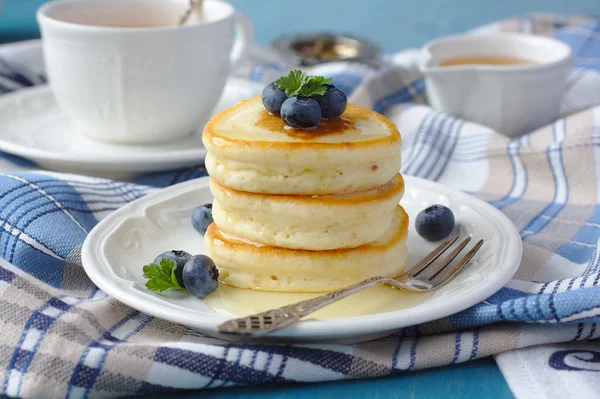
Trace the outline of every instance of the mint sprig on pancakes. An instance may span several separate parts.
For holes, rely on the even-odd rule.
[[[315,129],[322,118],[327,119],[337,119],[346,110],[347,100],[345,93],[328,83],[333,79],[320,76],[310,76],[299,70],[293,70],[265,87],[262,94],[263,105],[271,114],[279,114],[289,127],[303,129]]]
[[[315,95],[321,95],[325,94],[327,88],[326,84],[330,82],[333,78],[327,78],[320,76],[310,76],[299,70],[292,70],[288,75],[280,77],[279,79],[274,82],[277,87],[284,90],[288,97],[299,96],[297,95],[308,97]]]

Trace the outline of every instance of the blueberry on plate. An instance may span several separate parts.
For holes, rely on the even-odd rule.
[[[451,233],[454,228],[455,220],[453,213],[448,207],[441,205],[432,205],[419,213],[416,218],[415,225],[417,231],[420,236],[429,241],[437,241],[447,237]]]
[[[183,277],[184,287],[193,295],[199,298],[202,298],[215,291],[218,285],[218,279],[219,275],[218,270],[210,257],[203,255],[194,255],[186,262],[183,271]]]
[[[184,265],[192,256],[191,254],[185,251],[181,250],[172,250],[163,253],[159,255],[154,259],[153,263],[159,265],[161,260],[166,258],[175,261],[176,265],[175,274],[177,281],[182,288],[184,285],[182,274]]]
[[[281,108],[281,116],[288,126],[295,128],[312,128],[317,127],[321,118],[322,114],[321,108],[315,100],[307,97],[297,96],[299,97],[290,97],[284,102]]]
[[[265,108],[270,112],[274,114],[279,114],[282,105],[284,101],[288,98],[284,90],[275,85],[275,81],[263,88],[262,97],[262,101]]]
[[[340,90],[332,85],[326,85],[327,87],[325,94],[313,96],[313,97],[319,104],[321,108],[323,118],[328,119],[335,119],[341,116],[345,110],[347,105],[347,96]]]
[[[201,205],[194,210],[191,216],[191,221],[193,226],[195,230],[204,235],[208,227],[213,221],[212,212],[212,203],[207,204]]]

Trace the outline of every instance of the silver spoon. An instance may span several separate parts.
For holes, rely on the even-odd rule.
[[[186,23],[192,13],[195,12],[199,14],[197,15],[201,15],[203,6],[203,0],[189,0],[189,5],[185,12],[180,19],[178,25],[182,25]]]

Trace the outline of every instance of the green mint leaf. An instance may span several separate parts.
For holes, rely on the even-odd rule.
[[[327,88],[326,84],[330,82],[333,78],[326,78],[319,76],[309,76],[304,83],[300,89],[300,95],[308,97],[315,95],[321,95],[325,94]]]
[[[153,291],[162,292],[171,289],[178,289],[183,290],[184,288],[179,285],[175,276],[176,262],[171,259],[163,258],[159,264],[152,263],[143,267],[143,276],[148,280],[145,285],[149,290]]]
[[[147,281],[145,285],[148,290],[152,291],[161,292],[166,291],[173,288],[172,285],[161,280],[157,279],[152,279]]]
[[[280,89],[285,90],[287,96],[290,97],[298,95],[302,86],[307,78],[307,75],[303,72],[299,70],[291,70],[288,75],[280,77],[275,83]]]
[[[183,289],[179,284],[179,283],[176,277],[175,272],[176,268],[173,268],[171,272],[171,277],[170,275],[171,282],[174,286],[175,285],[181,289]]]
[[[288,75],[280,77],[274,84],[283,90],[285,90],[286,96],[290,97],[299,95],[309,97],[315,95],[323,95],[327,89],[326,84],[330,82],[333,79],[320,76],[309,76],[299,70],[292,70]]]

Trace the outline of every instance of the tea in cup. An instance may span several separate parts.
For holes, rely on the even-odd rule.
[[[228,4],[217,0],[205,0],[201,20],[178,27],[178,22],[189,4],[188,0],[59,0],[45,4],[36,12],[43,39],[44,56],[50,85],[58,104],[89,138],[114,143],[141,144],[171,141],[184,137],[196,131],[202,122],[208,119],[222,92],[231,69],[246,56],[253,42],[253,30],[251,22]],[[238,28],[238,34],[234,40],[234,27]]]

